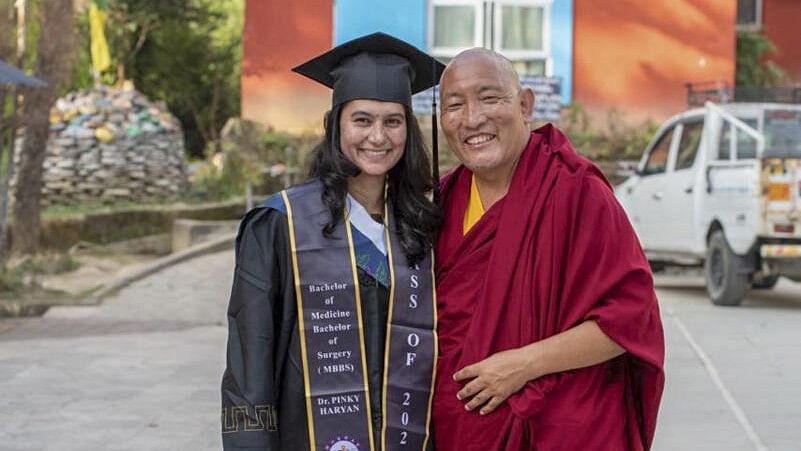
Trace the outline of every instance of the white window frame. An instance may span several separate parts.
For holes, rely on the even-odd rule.
[[[493,17],[494,22],[493,29],[494,34],[493,39],[497,51],[505,56],[513,62],[535,60],[543,60],[545,63],[545,76],[553,76],[553,61],[551,49],[551,17],[553,0],[495,0],[493,3],[494,6]],[[505,6],[514,6],[541,7],[543,10],[543,46],[542,50],[508,50],[501,47],[502,43],[502,8]]]
[[[436,57],[451,58],[455,57],[460,52],[471,47],[481,47],[483,44],[485,17],[484,16],[484,0],[429,0],[428,23],[428,34],[429,50],[432,56]],[[434,40],[435,33],[434,26],[435,22],[434,13],[436,6],[473,6],[475,13],[475,25],[473,45],[469,47],[436,47]]]
[[[496,0],[488,2],[484,0],[429,0],[428,5],[428,34],[429,50],[432,56],[443,58],[453,58],[460,52],[471,47],[488,47],[492,44],[496,50],[514,62],[520,61],[541,60],[545,62],[545,76],[553,76],[553,60],[551,48],[551,20],[553,0]],[[518,6],[539,7],[543,8],[543,50],[506,50],[501,47],[502,37],[502,10],[503,6]],[[475,13],[475,25],[473,45],[465,47],[438,47],[434,45],[435,25],[434,11],[437,6],[472,6]],[[492,24],[488,23],[490,19],[486,15],[485,6],[489,3],[492,7]],[[490,41],[489,31],[486,26],[491,26],[491,43]]]
[[[758,31],[762,29],[763,20],[763,16],[764,0],[754,0],[755,8],[756,8],[755,15],[755,20],[753,23],[741,24],[737,23],[735,28],[739,31]],[[739,11],[736,11],[736,15],[739,15]]]

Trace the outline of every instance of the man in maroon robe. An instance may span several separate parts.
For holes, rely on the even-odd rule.
[[[463,163],[441,181],[445,219],[437,250],[439,358],[434,406],[435,436],[437,451],[504,450],[648,450],[652,443],[663,385],[664,338],[650,269],[633,230],[604,176],[592,163],[577,154],[566,137],[551,124],[529,132],[534,97],[532,91],[521,88],[511,63],[500,55],[484,49],[472,49],[457,56],[446,69],[441,82],[441,124],[450,146]],[[476,222],[469,220],[476,208],[484,212]]]

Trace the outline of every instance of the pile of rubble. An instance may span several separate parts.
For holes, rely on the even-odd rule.
[[[100,87],[91,90],[72,93],[58,100],[50,115],[51,130],[44,167],[42,199],[45,205],[65,205],[90,202],[138,201],[173,198],[186,188],[187,175],[183,137],[179,122],[161,105],[156,105],[131,88]]]

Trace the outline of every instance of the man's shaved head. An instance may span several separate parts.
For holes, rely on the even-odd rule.
[[[499,53],[483,48],[473,48],[460,53],[449,63],[442,76],[440,86],[441,124],[450,148],[469,169],[480,179],[493,179],[502,184],[510,180],[518,158],[527,144],[530,134],[529,128],[534,102],[533,92],[529,89],[521,89],[519,78],[511,62]]]
[[[444,78],[448,72],[464,64],[471,64],[480,60],[492,62],[500,73],[508,77],[510,81],[516,86],[519,91],[520,88],[519,77],[510,60],[499,53],[492,50],[480,47],[476,47],[461,52],[454,57],[448,65],[443,73],[442,78]]]

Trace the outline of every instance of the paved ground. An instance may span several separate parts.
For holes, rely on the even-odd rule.
[[[99,307],[57,308],[41,319],[0,321],[0,451],[43,450],[218,450],[218,384],[224,361],[225,311],[232,269],[232,253],[224,251],[185,262],[131,285]],[[752,293],[741,308],[717,308],[708,303],[697,279],[661,279],[659,291],[667,340],[667,385],[654,449],[660,451],[801,450],[801,352],[801,285],[783,281],[774,292]],[[669,288],[678,284],[696,288]]]
[[[655,446],[658,451],[681,450],[713,451],[746,450],[801,451],[801,341],[801,285],[783,279],[773,291],[751,291],[741,307],[735,308],[715,307],[708,301],[700,278],[660,278],[659,297],[663,312],[667,346],[667,384]]]
[[[0,450],[138,450],[219,450],[219,382],[224,364],[225,330],[225,310],[233,266],[230,251],[201,257],[170,268],[132,285],[98,307],[77,307],[53,309],[42,319],[0,321]]]

